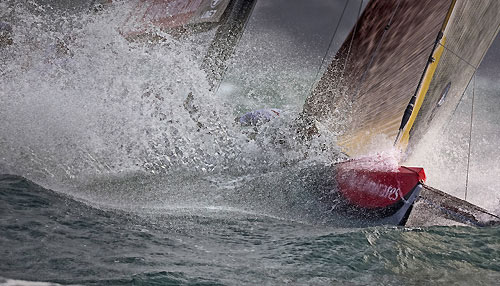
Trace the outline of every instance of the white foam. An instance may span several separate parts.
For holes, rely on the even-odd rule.
[[[8,279],[0,277],[0,286],[58,286],[63,284],[52,283],[48,282],[28,281],[22,280]],[[72,285],[76,286],[75,284]]]

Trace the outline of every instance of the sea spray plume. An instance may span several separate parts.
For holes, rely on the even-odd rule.
[[[115,29],[123,16],[120,12],[122,7],[113,7],[97,15],[82,13],[67,16],[64,25],[54,27],[51,15],[34,16],[29,8],[18,4],[13,17],[16,45],[3,54],[2,59],[7,71],[2,78],[4,105],[2,141],[6,142],[3,149],[13,168],[42,170],[46,168],[46,175],[60,177],[81,175],[86,172],[115,172],[144,167],[162,160],[157,156],[159,147],[162,154],[172,153],[173,159],[181,153],[185,155],[179,162],[189,164],[189,159],[197,160],[195,156],[188,156],[196,148],[186,149],[183,143],[194,140],[188,131],[180,134],[178,130],[194,128],[182,109],[182,100],[189,90],[199,90],[201,95],[207,90],[203,72],[197,67],[196,53],[190,53],[190,45],[171,39],[165,44],[151,45],[126,42]],[[58,40],[68,35],[71,40],[65,46],[72,54],[57,54]],[[53,161],[53,169],[34,165],[33,160],[22,160],[20,153],[31,154],[33,149],[40,164],[50,166]],[[177,146],[158,146],[164,143],[154,136],[162,136],[163,142],[174,141]],[[23,175],[30,170],[18,171]]]
[[[264,127],[256,140],[249,140],[233,122],[236,103],[210,92],[205,73],[200,67],[202,56],[197,43],[200,39],[187,38],[176,39],[159,30],[154,30],[164,39],[156,43],[127,41],[117,30],[124,18],[130,3],[118,2],[101,11],[66,12],[52,9],[48,6],[32,6],[28,3],[16,3],[8,1],[6,12],[13,28],[14,42],[1,56],[3,73],[0,79],[2,86],[1,126],[0,141],[2,145],[0,153],[6,172],[23,175],[47,185],[130,172],[167,172],[172,169],[183,169],[202,172],[230,170],[234,172],[248,172],[254,170],[270,169],[303,159],[306,151],[311,159],[323,150],[323,142],[329,141],[326,135],[307,146],[301,146],[285,117]],[[196,95],[194,102],[200,107],[198,121],[205,127],[201,130],[184,106],[184,101],[190,92]],[[270,134],[278,135],[292,148],[276,148],[277,144]]]

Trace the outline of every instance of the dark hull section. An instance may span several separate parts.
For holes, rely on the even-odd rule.
[[[416,226],[447,225],[456,225],[485,226],[500,225],[500,217],[491,213],[484,209],[431,187],[424,185],[408,219],[407,226]]]
[[[389,206],[376,208],[365,208],[351,203],[338,193],[334,196],[331,196],[327,199],[323,198],[323,201],[329,200],[332,205],[332,213],[346,217],[350,219],[360,220],[369,225],[405,225],[406,222],[412,210],[412,206],[418,197],[422,188],[420,183],[405,196],[404,200],[400,200]]]
[[[495,226],[500,225],[500,217],[484,209],[436,189],[423,184],[418,184],[405,198],[392,205],[382,208],[368,209],[357,206],[350,203],[338,193],[322,199],[324,203],[330,203],[332,206],[332,214],[349,218],[347,219],[359,221],[361,225],[395,225],[411,227],[419,227],[441,225],[465,225],[478,227]]]

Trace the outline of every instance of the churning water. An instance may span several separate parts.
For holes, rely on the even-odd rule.
[[[388,228],[352,228],[348,222],[333,216],[316,194],[331,188],[329,166],[342,157],[334,146],[335,134],[324,134],[304,145],[292,126],[301,107],[291,97],[297,98],[296,89],[284,90],[273,103],[286,112],[256,131],[238,126],[233,119],[243,110],[265,107],[247,100],[243,108],[237,94],[211,91],[201,64],[213,31],[177,38],[154,30],[161,40],[129,42],[118,31],[134,3],[118,2],[103,9],[65,10],[37,2],[4,0],[0,4],[0,20],[12,26],[11,43],[0,46],[0,175],[0,189],[0,285],[313,285],[419,284],[428,281],[443,284],[493,284],[500,279],[500,228],[439,227],[420,229]],[[191,107],[184,106],[189,93],[194,94]]]

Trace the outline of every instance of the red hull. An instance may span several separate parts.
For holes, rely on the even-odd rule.
[[[346,211],[349,215],[353,215],[367,219],[386,219],[395,216],[394,221],[396,224],[400,224],[408,214],[414,201],[421,189],[421,184],[426,180],[425,171],[421,168],[398,166],[400,167],[381,166],[380,162],[369,158],[352,160],[336,164],[336,172],[335,176],[337,184],[339,198],[343,203],[340,209]]]

